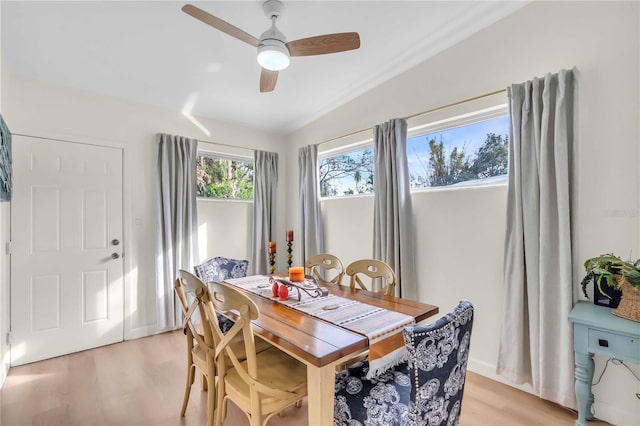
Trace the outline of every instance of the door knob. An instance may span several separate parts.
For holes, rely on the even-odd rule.
[[[120,257],[118,253],[112,253],[111,258],[114,259],[118,259]]]

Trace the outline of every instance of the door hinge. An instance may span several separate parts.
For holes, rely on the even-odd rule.
[[[12,243],[13,242],[9,241],[7,242],[6,243],[6,254],[8,255],[12,254]]]
[[[11,345],[11,332],[7,332],[6,335],[6,343],[7,345]]]

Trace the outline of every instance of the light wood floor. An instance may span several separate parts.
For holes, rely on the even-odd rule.
[[[200,425],[206,424],[206,392],[201,392],[199,378],[193,387],[186,417],[179,418],[186,376],[185,337],[180,331],[176,331],[77,353],[10,369],[9,374],[0,393],[0,422],[3,426],[20,425]],[[468,373],[461,419],[461,426],[508,425],[573,425],[576,417],[574,413],[557,405],[539,399],[529,394],[472,373]],[[306,425],[307,411],[306,402],[300,409],[293,407],[285,411],[285,417],[273,417],[268,425]],[[230,402],[226,425],[248,425],[247,418]]]

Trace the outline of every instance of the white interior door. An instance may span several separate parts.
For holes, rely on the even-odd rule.
[[[17,136],[13,140],[13,160],[14,182],[12,201],[11,226],[12,251],[11,258],[11,366],[19,365],[111,343],[123,341],[122,182],[122,149],[27,137]]]

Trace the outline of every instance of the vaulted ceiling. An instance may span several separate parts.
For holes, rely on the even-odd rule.
[[[273,132],[288,133],[495,22],[523,6],[526,2],[486,1],[284,1],[285,8],[277,27],[291,40],[324,34],[354,31],[360,33],[361,47],[357,50],[326,55],[292,58],[291,65],[280,73],[276,89],[268,93],[259,93],[260,68],[256,61],[256,49],[209,26],[182,12],[181,8],[186,2],[162,1],[3,1],[1,7],[2,56],[9,73],[186,112],[194,115],[235,122]],[[191,3],[258,38],[271,24],[258,1],[210,1]]]

